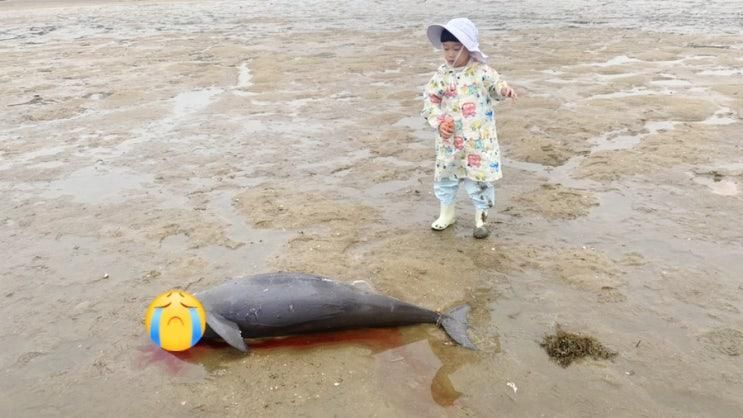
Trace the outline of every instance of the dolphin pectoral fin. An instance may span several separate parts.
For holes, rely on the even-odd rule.
[[[468,325],[467,316],[470,310],[469,305],[462,305],[453,309],[441,316],[440,323],[448,335],[457,343],[463,347],[474,350],[477,348],[475,346],[470,340],[467,334]]]
[[[207,316],[206,321],[209,327],[220,337],[231,346],[243,352],[247,352],[249,351],[242,336],[241,332],[237,324],[224,318],[219,314],[207,312]]]

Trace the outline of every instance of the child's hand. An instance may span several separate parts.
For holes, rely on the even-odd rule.
[[[514,89],[510,87],[505,87],[501,89],[501,96],[505,97],[509,97],[513,99],[514,101],[516,100],[518,96]]]
[[[454,120],[448,117],[443,121],[439,124],[438,132],[440,136],[445,139],[451,137],[454,132]]]

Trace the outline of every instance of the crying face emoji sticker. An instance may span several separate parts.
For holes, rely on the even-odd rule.
[[[181,290],[175,289],[164,293],[155,298],[147,310],[145,319],[147,332],[154,343],[168,351],[185,351],[194,345],[200,340],[204,333],[206,322],[206,316],[203,306],[194,296]]]

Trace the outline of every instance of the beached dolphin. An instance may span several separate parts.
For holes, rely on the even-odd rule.
[[[459,306],[444,314],[423,308],[352,285],[337,282],[327,278],[299,273],[270,273],[230,280],[220,285],[194,294],[206,311],[206,328],[204,338],[211,339],[220,338],[232,346],[244,352],[248,351],[244,339],[282,336],[296,334],[357,328],[390,327],[423,323],[433,323],[441,326],[454,341],[466,348],[475,349],[467,334],[467,315],[470,309],[468,305]]]

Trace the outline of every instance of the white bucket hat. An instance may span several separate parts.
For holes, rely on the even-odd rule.
[[[479,32],[473,22],[466,18],[454,18],[444,25],[435,24],[431,25],[427,28],[427,36],[435,48],[442,49],[441,35],[444,30],[448,31],[459,40],[470,53],[471,57],[479,62],[486,63],[487,57],[479,48]]]

